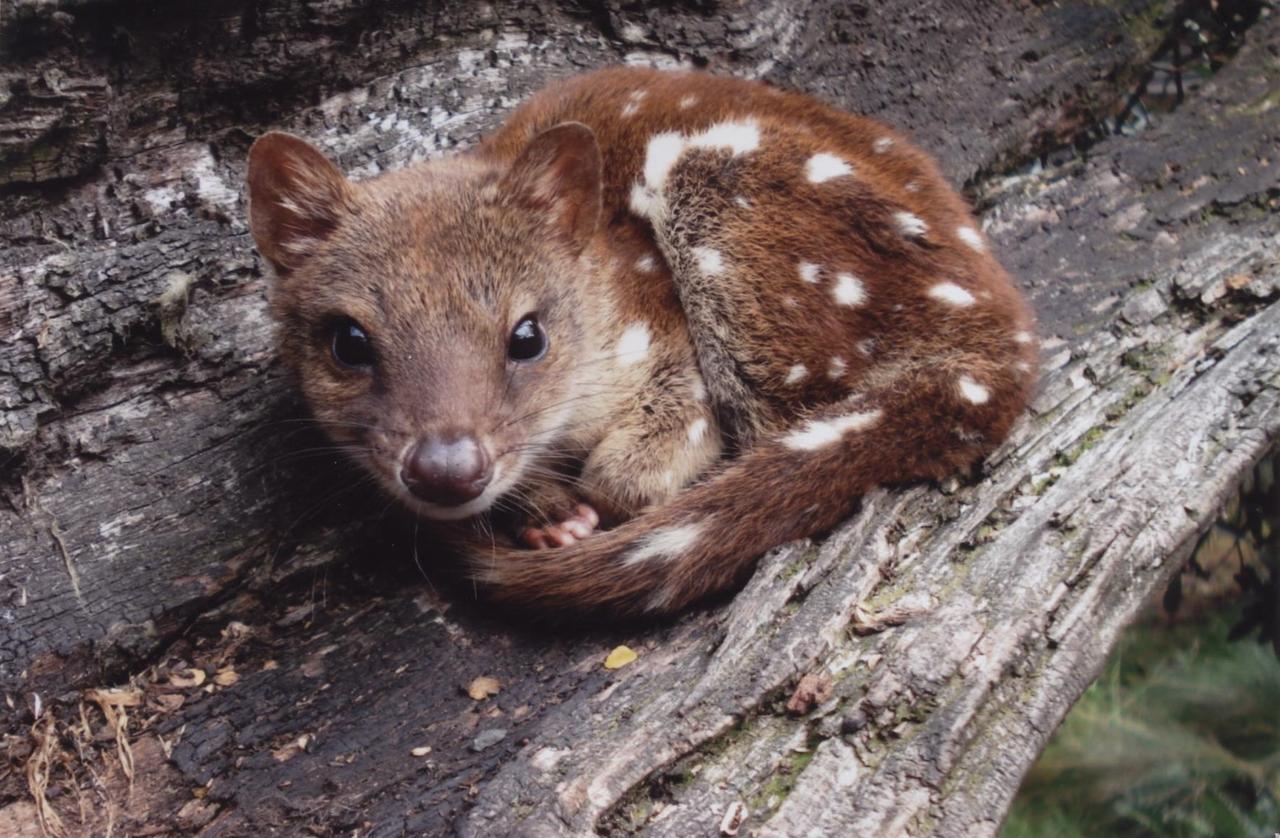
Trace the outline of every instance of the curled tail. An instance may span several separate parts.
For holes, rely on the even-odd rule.
[[[790,428],[767,437],[700,483],[691,486],[668,504],[569,547],[537,550],[469,545],[472,574],[493,599],[526,606],[545,613],[601,612],[616,616],[669,613],[742,582],[765,551],[780,544],[828,530],[850,514],[863,494],[881,484],[944,476],[973,462],[1003,436],[1024,402],[1026,387],[1007,375],[980,405],[967,400],[945,368],[935,368],[896,380],[893,385],[816,411]]]

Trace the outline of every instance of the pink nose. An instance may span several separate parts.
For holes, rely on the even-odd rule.
[[[460,432],[445,432],[424,437],[408,452],[401,470],[401,480],[417,498],[442,506],[457,506],[474,499],[483,493],[492,478],[492,465],[486,450],[473,436]]]

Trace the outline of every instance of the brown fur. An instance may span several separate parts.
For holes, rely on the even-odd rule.
[[[298,370],[308,401],[337,441],[351,444],[388,489],[428,517],[445,517],[407,495],[394,477],[403,447],[434,427],[466,427],[486,442],[503,468],[494,481],[509,506],[553,521],[583,497],[619,526],[568,547],[530,551],[479,538],[465,525],[450,530],[493,597],[551,609],[667,612],[738,582],[765,548],[834,526],[872,486],[943,476],[974,461],[1001,440],[1029,397],[1035,355],[1029,310],[981,238],[967,209],[928,157],[874,121],[843,114],[807,97],[736,79],[618,68],[578,77],[535,96],[475,152],[353,184],[297,139],[272,134],[255,144],[250,161],[251,223],[260,248],[280,276],[273,299],[284,357]],[[341,369],[328,355],[324,324],[350,316],[368,329],[380,359],[371,375]],[[549,355],[535,364],[513,367],[505,358],[505,340],[516,318],[537,310],[551,336]],[[814,183],[807,174],[815,155],[833,155],[851,170]],[[624,358],[622,346],[638,346],[636,327],[648,333],[647,351]],[[684,152],[659,155],[663,133]],[[737,455],[720,462],[722,442]]]

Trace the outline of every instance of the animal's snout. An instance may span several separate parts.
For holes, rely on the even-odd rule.
[[[408,452],[402,465],[401,478],[413,495],[425,501],[442,506],[458,506],[474,499],[483,493],[492,478],[492,462],[485,447],[472,435],[457,430],[427,435],[419,440]]]

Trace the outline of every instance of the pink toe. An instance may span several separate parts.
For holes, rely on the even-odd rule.
[[[522,542],[527,546],[534,549],[546,549],[547,543],[544,530],[529,528],[522,531],[519,537]]]
[[[582,503],[577,506],[576,511],[578,517],[585,521],[592,529],[599,525],[599,516],[596,510],[588,504]]]
[[[569,546],[575,542],[574,536],[568,532],[563,524],[547,527],[547,535],[549,539],[554,546],[561,547]]]

